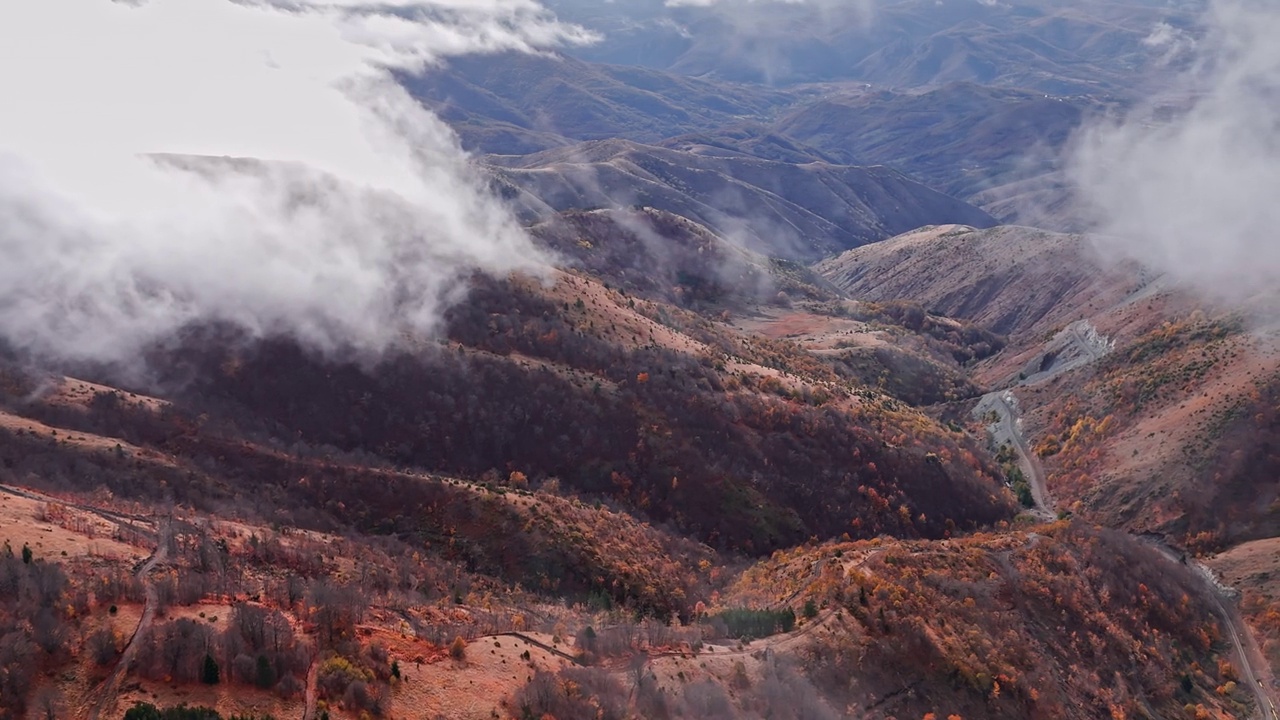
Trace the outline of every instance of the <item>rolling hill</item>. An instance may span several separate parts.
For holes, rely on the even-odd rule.
[[[617,9],[571,0],[557,0],[550,5],[563,16],[603,32],[607,41],[573,51],[580,57],[599,62],[637,65],[691,76],[784,85],[812,82],[853,81],[906,89],[970,81],[998,87],[1020,87],[1052,94],[1132,92],[1171,61],[1169,48],[1147,41],[1161,22],[1194,37],[1200,2],[1158,3],[1144,0],[1094,1],[1066,6],[1042,0],[990,3],[977,0],[898,0],[870,3],[795,3],[759,4],[749,7],[693,3],[669,7],[654,2],[633,2]]]
[[[643,68],[597,64],[562,55],[507,54],[462,58],[418,76],[402,75],[400,80],[409,92],[453,126],[467,149],[496,154],[525,154],[559,146],[569,141],[622,138],[651,143],[675,135],[733,125],[748,119],[765,119],[793,101],[789,94],[767,88],[708,81]]]
[[[1059,176],[1062,152],[1075,131],[1090,117],[1104,113],[1107,104],[1084,95],[1052,96],[1026,90],[997,88],[964,82],[912,93],[862,89],[848,90],[796,108],[776,122],[775,131],[841,159],[887,165],[948,194],[976,204],[1005,221],[1065,230],[1073,227],[1069,189]]]
[[[484,228],[438,248],[433,227],[390,192],[361,190],[360,211],[399,230],[376,312],[430,314],[432,322],[395,323],[380,351],[326,339],[325,320],[236,324],[237,313],[189,314],[126,362],[58,360],[33,348],[23,329],[0,337],[0,720],[374,720],[675,720],[1158,718],[1275,720],[1280,660],[1280,348],[1275,291],[1228,304],[1128,259],[1118,239],[1080,234],[1061,156],[1090,118],[1141,104],[1189,61],[1205,0],[949,0],[787,1],[549,0],[549,11],[603,33],[602,43],[558,51],[456,56],[394,78],[457,133],[459,182],[482,179],[496,201],[463,208],[520,237],[487,254],[526,258],[500,272],[451,257],[486,240]],[[279,204],[307,228],[343,236],[318,298],[343,304],[375,238],[322,212],[342,179],[263,159],[165,154],[151,159],[199,175],[289,179]],[[475,8],[394,3],[318,10],[393,25],[418,13],[439,30]],[[163,257],[131,299],[183,302],[183,285],[166,288]],[[502,7],[539,15],[534,3],[485,3],[503,33]],[[6,230],[25,249],[22,194]]]
[[[973,321],[1009,335],[1009,346],[973,369],[974,379],[990,387],[1010,387],[1025,408],[1026,429],[1060,507],[1113,527],[1165,535],[1186,546],[1215,550],[1280,532],[1279,489],[1272,478],[1275,427],[1270,409],[1280,367],[1275,334],[1255,329],[1257,316],[1248,306],[1217,307],[1193,291],[1132,263],[1117,262],[1102,239],[1009,227],[982,231],[960,228],[927,229],[846,253],[816,267],[832,284],[856,296],[882,300],[909,298],[938,313]]]
[[[751,250],[786,259],[812,261],[841,250],[877,241],[918,226],[923,221],[968,223],[986,227],[996,222],[982,211],[930,189],[888,168],[843,166],[817,162],[796,165],[748,157],[709,155],[616,140],[580,144],[520,157],[489,156],[485,164],[501,186],[500,192],[529,219],[549,218],[559,211],[642,206],[670,212],[700,223]]]

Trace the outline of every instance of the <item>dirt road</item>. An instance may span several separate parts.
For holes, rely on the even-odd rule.
[[[316,717],[317,701],[317,686],[318,674],[320,661],[318,653],[313,659],[309,667],[306,679],[305,699],[303,720],[312,720]]]
[[[110,718],[110,712],[114,710],[120,685],[136,655],[139,643],[148,631],[156,614],[159,600],[158,593],[153,583],[149,582],[149,575],[156,566],[167,559],[172,537],[172,522],[166,518],[158,522],[158,540],[156,549],[137,571],[137,576],[144,584],[146,597],[144,609],[138,624],[112,673],[103,684],[98,702],[89,714],[89,720],[97,720],[105,711]]]
[[[1031,511],[1042,520],[1049,521],[1057,518],[1045,482],[1045,474],[1038,458],[1031,451],[1021,430],[1018,409],[1011,391],[1000,391],[984,396],[974,412],[982,416],[995,411],[999,419],[988,428],[997,447],[1007,445],[1015,449],[1019,466],[1030,485],[1034,506]]]

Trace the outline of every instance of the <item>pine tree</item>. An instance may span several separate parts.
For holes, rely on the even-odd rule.
[[[204,661],[202,675],[202,682],[209,685],[215,685],[220,683],[220,669],[218,664],[211,654],[206,654]]]
[[[268,689],[274,685],[276,680],[276,674],[269,659],[264,655],[259,655],[257,659],[256,672],[256,683],[259,688]]]

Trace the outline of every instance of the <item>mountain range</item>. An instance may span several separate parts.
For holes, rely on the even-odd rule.
[[[704,2],[549,0],[548,10],[604,37],[601,42],[537,53],[496,52],[455,57],[394,77],[468,154],[458,163],[517,232],[518,271],[492,272],[476,261],[441,295],[436,322],[399,331],[387,348],[317,347],[304,333],[199,315],[139,350],[134,361],[51,359],[19,332],[0,336],[0,719],[215,720],[421,718],[603,719],[1275,718],[1280,651],[1280,336],[1257,323],[1277,301],[1269,288],[1229,302],[1129,254],[1124,239],[1092,233],[1068,171],[1080,128],[1161,96],[1203,35],[1204,3],[1191,0],[1090,0],[1067,7],[1043,0]],[[270,177],[281,165],[268,159],[164,154],[157,161],[198,176]],[[302,172],[285,205],[307,219],[341,179]],[[366,193],[370,207],[433,241],[408,202]],[[156,278],[134,297],[185,300]],[[394,18],[455,11],[394,6]],[[324,286],[343,299],[345,275]]]

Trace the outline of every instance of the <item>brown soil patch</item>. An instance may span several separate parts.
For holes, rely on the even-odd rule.
[[[113,387],[98,384],[70,377],[63,377],[53,392],[43,399],[47,404],[84,407],[99,394],[120,394],[126,403],[140,405],[156,412],[170,404],[166,401],[153,397],[129,392],[125,392]]]
[[[393,717],[430,719],[442,715],[453,720],[480,720],[496,716],[507,717],[511,714],[504,702],[531,679],[536,669],[555,671],[569,665],[567,661],[521,639],[509,636],[479,638],[467,645],[465,661],[456,662],[430,643],[383,631],[368,639],[383,642],[399,662],[405,680],[393,689]],[[532,638],[551,646],[552,637],[528,632]],[[527,651],[531,659],[526,661],[520,656]],[[425,662],[415,662],[420,656]]]
[[[44,437],[53,443],[83,451],[116,452],[123,452],[131,456],[166,465],[174,465],[172,459],[153,450],[142,448],[122,440],[82,431],[59,428],[34,420],[0,410],[0,429]]]
[[[51,512],[49,503],[16,496],[0,492],[0,545],[8,543],[16,554],[25,543],[31,547],[36,557],[59,561],[69,558],[90,557],[116,561],[131,561],[147,555],[147,551],[112,539],[114,525],[92,514],[64,506],[57,506]]]
[[[1260,593],[1275,601],[1280,601],[1280,538],[1271,538],[1244,543],[1205,561],[1223,582],[1235,588]]]
[[[252,686],[224,683],[212,686],[200,684],[179,685],[142,680],[130,675],[124,682],[117,707],[121,711],[126,710],[138,702],[147,702],[160,707],[171,707],[183,703],[192,706],[214,707],[224,719],[236,715],[258,715],[269,714],[278,720],[301,719],[304,711],[304,701],[302,697],[287,700]]]
[[[833,350],[846,347],[881,347],[895,344],[884,332],[872,329],[867,323],[855,320],[812,313],[800,310],[788,310],[766,309],[756,316],[740,318],[734,324],[737,329],[745,333],[758,334],[775,340],[786,339],[791,340],[811,351]]]

